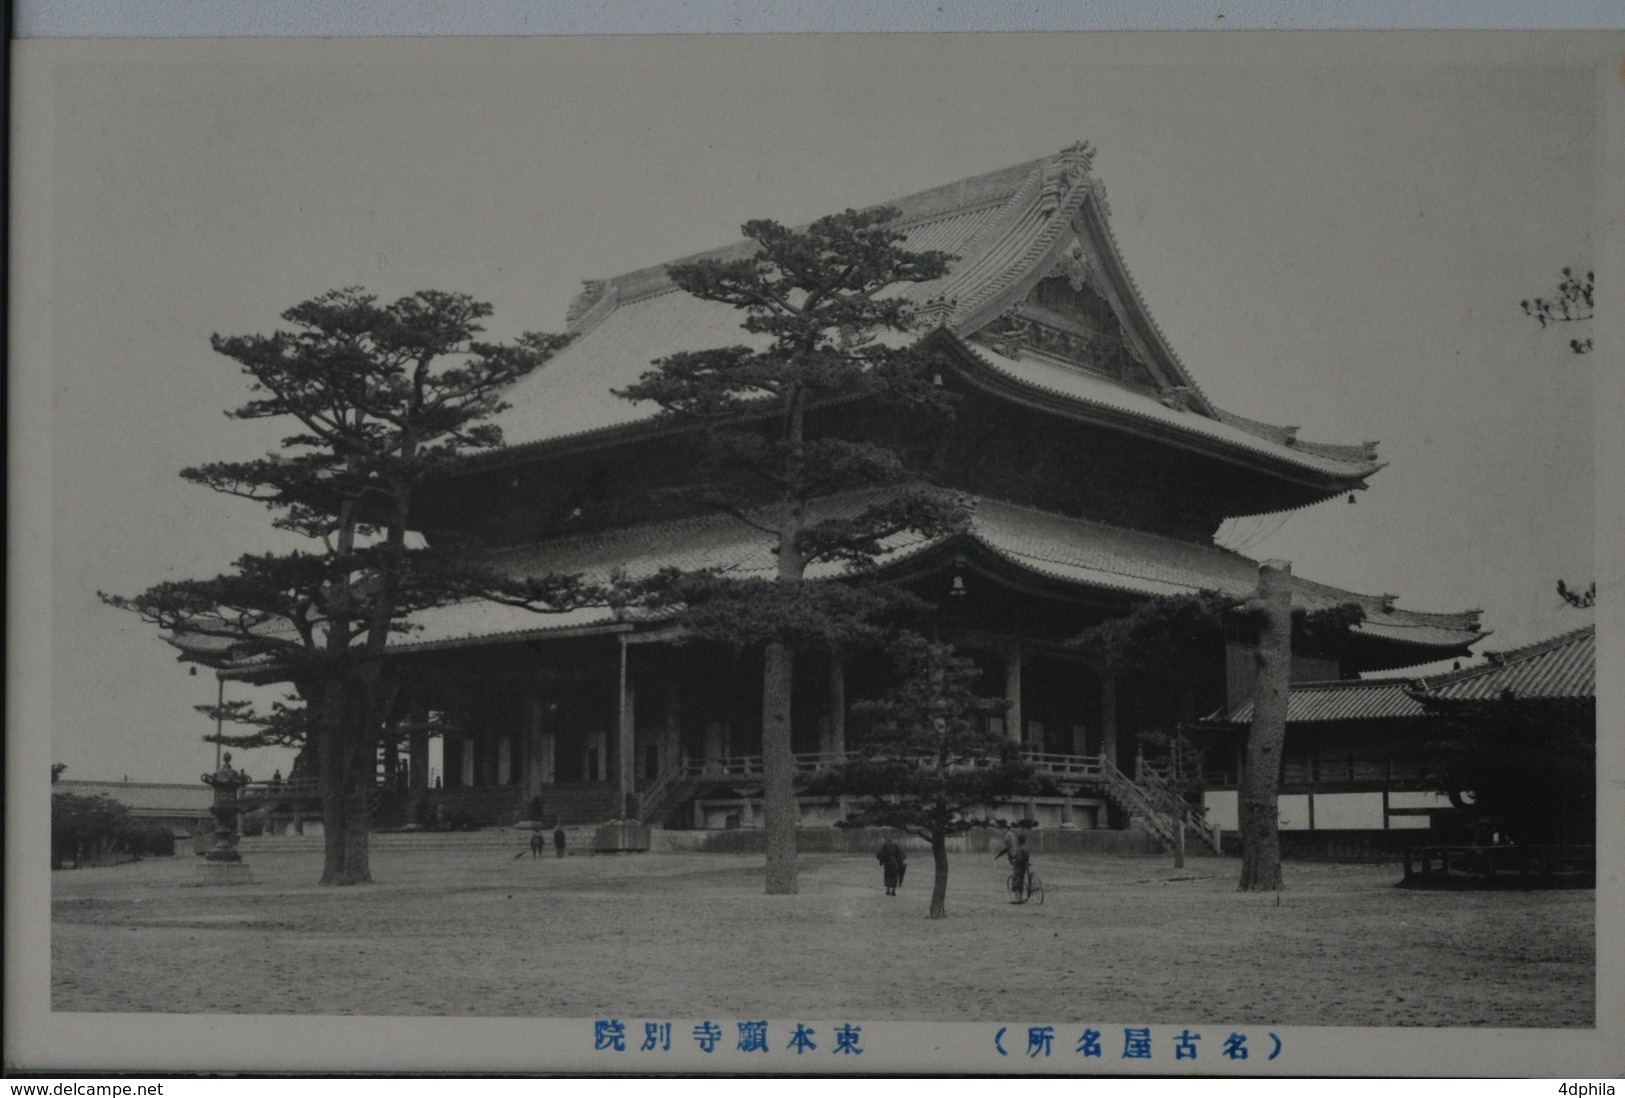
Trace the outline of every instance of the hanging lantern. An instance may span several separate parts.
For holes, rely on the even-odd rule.
[[[1349,495],[1347,500],[1348,504],[1352,505],[1356,503],[1356,498],[1355,494],[1351,492]]]
[[[960,599],[964,598],[967,592],[963,576],[959,573],[956,573],[953,578],[951,588],[949,594],[951,598]]]

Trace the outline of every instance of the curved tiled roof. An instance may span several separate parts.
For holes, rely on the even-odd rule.
[[[962,537],[1025,571],[1076,587],[1141,595],[1162,595],[1214,590],[1244,598],[1256,589],[1258,562],[1229,550],[1065,516],[998,500],[974,499],[971,526]],[[635,578],[669,566],[683,569],[716,568],[736,576],[772,576],[777,572],[769,536],[725,515],[706,515],[675,521],[642,525],[499,551],[491,562],[516,575],[575,573],[601,577],[616,569]],[[1364,595],[1294,577],[1293,605],[1313,612],[1356,601],[1367,614],[1358,632],[1378,639],[1440,649],[1458,649],[1482,637],[1476,612],[1433,614],[1395,609],[1386,596]],[[857,492],[819,501],[809,509],[809,521],[856,513],[877,497],[877,492]],[[908,534],[892,538],[879,566],[894,566],[946,541]],[[839,575],[841,567],[824,563],[808,570],[813,579]]]
[[[1093,153],[1085,145],[893,201],[908,248],[943,250],[958,256],[943,279],[893,288],[918,306],[924,326],[943,328],[963,342],[1016,302],[1067,253],[1090,270],[1123,322],[1125,336],[1162,382],[1173,409],[1154,396],[1034,355],[1006,361],[978,345],[974,352],[1020,384],[1074,406],[1081,415],[1129,411],[1128,426],[1155,420],[1161,429],[1196,437],[1209,446],[1235,446],[1255,457],[1355,483],[1379,469],[1372,444],[1341,446],[1297,441],[1294,430],[1261,423],[1214,407],[1202,394],[1148,312],[1111,232],[1101,184],[1090,172]],[[495,419],[511,449],[613,430],[653,418],[651,406],[631,404],[611,394],[638,379],[657,360],[673,353],[752,343],[731,306],[700,300],[676,289],[662,264],[588,285],[569,312],[576,339],[545,367],[516,384],[505,398],[511,407]],[[674,262],[749,256],[754,245],[744,241]]]
[[[1282,433],[1288,430],[1264,425],[1225,414],[1216,420],[1168,405],[1143,392],[1039,356],[1010,357],[979,343],[966,346],[970,354],[999,374],[1040,393],[1051,394],[1077,404],[1117,412],[1143,422],[1209,440],[1291,465],[1335,476],[1360,479],[1381,468],[1370,449],[1294,443],[1290,446],[1271,437],[1270,432]]]
[[[1521,698],[1591,698],[1595,696],[1596,674],[1595,630],[1589,625],[1558,636],[1510,650],[1485,653],[1486,663],[1444,675],[1432,677],[1416,684],[1415,696],[1448,701],[1494,700],[1509,692]]]
[[[1256,590],[1259,563],[1235,551],[1052,513],[1005,501],[971,498],[972,518],[966,533],[932,538],[907,532],[887,540],[878,567],[895,567],[958,538],[1031,575],[1079,589],[1152,596],[1214,590],[1243,600]],[[591,582],[617,574],[636,580],[664,569],[716,569],[730,576],[770,578],[778,573],[770,536],[731,516],[711,513],[494,550],[486,562],[513,576],[576,574]],[[412,617],[409,629],[390,638],[389,650],[399,652],[630,628],[645,616],[592,606],[553,615],[484,601],[470,601],[422,611]],[[1361,594],[1293,576],[1293,606],[1310,612],[1358,602],[1366,614],[1356,633],[1381,641],[1450,653],[1482,638],[1477,612],[1429,613],[1397,609],[1391,596]],[[826,497],[808,505],[807,521],[854,516],[891,490],[878,489]],[[227,643],[204,637],[170,637],[171,642],[201,663],[240,668],[266,664],[265,657],[235,663]],[[845,573],[845,565],[819,562],[806,571],[810,579],[835,578]]]

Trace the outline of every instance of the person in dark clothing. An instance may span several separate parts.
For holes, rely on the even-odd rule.
[[[566,838],[567,837],[561,823],[555,827],[553,834],[553,840],[556,853],[556,857],[561,859],[565,856]]]
[[[1026,847],[1026,835],[1016,837],[1014,846],[1007,845],[993,856],[995,861],[1000,857],[1008,856],[1013,872],[1011,883],[1011,894],[1018,899],[1013,902],[1025,902],[1027,876],[1030,865],[1030,854]]]
[[[883,882],[887,895],[895,896],[897,888],[901,885],[906,869],[906,855],[901,846],[894,840],[888,838],[877,851],[877,858],[883,870]]]

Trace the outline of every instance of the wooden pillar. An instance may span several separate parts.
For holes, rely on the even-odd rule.
[[[1022,653],[1019,642],[1012,642],[1007,648],[1005,654],[1005,687],[1004,696],[1010,703],[1005,712],[1007,736],[1015,743],[1021,744],[1023,736],[1023,723],[1021,699],[1022,667]]]
[[[498,737],[494,728],[487,724],[479,733],[476,749],[477,754],[476,761],[479,777],[477,784],[489,787],[498,785]],[[487,713],[482,719],[490,720]]]
[[[422,792],[429,787],[429,739],[427,731],[423,726],[427,720],[427,713],[420,710],[415,712],[412,719],[415,727],[408,735],[408,748],[409,782],[412,790]]]
[[[838,755],[846,751],[846,688],[844,672],[844,653],[838,648],[833,648],[830,657],[828,692],[829,720],[829,745],[827,750]]]
[[[618,638],[618,670],[615,701],[615,715],[614,778],[617,796],[617,815],[633,812],[630,800],[635,790],[635,751],[634,740],[635,718],[631,677],[629,673],[629,646],[623,633]]]
[[[1117,694],[1117,677],[1112,674],[1104,674],[1101,679],[1101,705],[1102,753],[1113,766],[1117,764],[1118,750]]]
[[[662,752],[662,772],[671,773],[682,764],[681,725],[681,695],[679,687],[679,676],[676,668],[669,666],[666,684],[666,702],[664,722],[664,746]]]
[[[524,703],[521,738],[523,745],[525,783],[527,799],[541,795],[542,787],[548,780],[542,740],[543,701],[535,692],[526,695]]]

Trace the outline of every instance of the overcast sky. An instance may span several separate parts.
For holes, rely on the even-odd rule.
[[[178,481],[180,467],[264,451],[276,436],[219,415],[245,397],[235,365],[209,351],[209,334],[269,331],[289,304],[352,283],[389,297],[428,287],[469,292],[494,303],[493,335],[559,329],[578,284],[728,242],[751,216],[804,222],[1092,141],[1124,258],[1166,335],[1205,392],[1222,407],[1336,443],[1378,438],[1386,467],[1352,507],[1340,499],[1295,513],[1273,533],[1249,523],[1233,532],[1250,556],[1290,558],[1298,575],[1364,592],[1396,592],[1409,610],[1483,609],[1491,649],[1532,641],[1589,621],[1556,598],[1554,580],[1592,578],[1592,371],[1602,355],[1572,356],[1566,331],[1539,329],[1517,302],[1553,289],[1565,264],[1588,269],[1596,176],[1596,53],[1576,38],[995,36],[934,36],[422,41],[32,43],[20,57],[19,135],[44,161],[23,194],[50,256],[32,271],[31,354],[12,363],[51,388],[26,414],[48,423],[52,621],[28,624],[48,645],[51,749],[71,777],[193,781],[213,760],[193,704],[213,700],[213,677],[191,678],[150,628],[97,602],[97,589],[133,593],[164,578],[214,574],[240,553],[270,547],[265,511]],[[242,761],[258,775],[287,760],[267,752]]]

